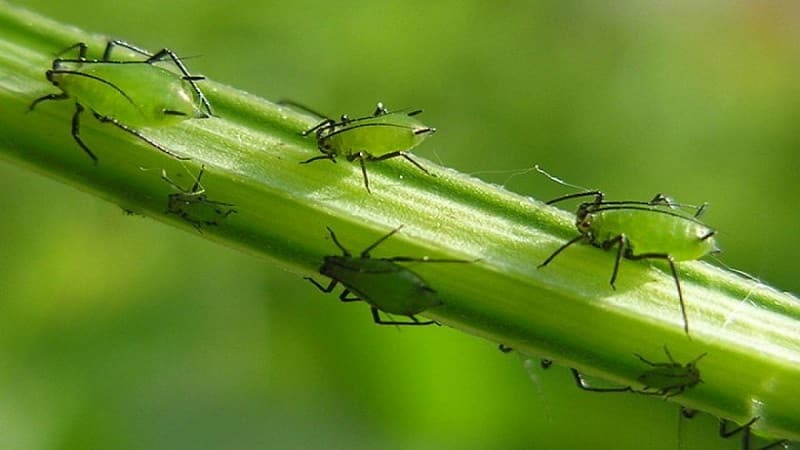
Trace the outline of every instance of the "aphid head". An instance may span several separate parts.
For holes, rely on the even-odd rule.
[[[703,353],[693,360],[687,363],[685,367],[687,370],[687,380],[688,378],[687,386],[690,387],[702,382],[699,369],[697,367],[697,362],[701,359],[707,355],[707,353]]]
[[[576,220],[575,225],[579,232],[583,234],[587,234],[591,232],[592,228],[592,223],[593,219],[592,210],[593,203],[582,203],[579,207],[576,216]]]
[[[45,74],[46,75],[46,79],[56,86],[58,86],[58,82],[55,78],[54,76],[55,72],[52,70],[47,70]]]

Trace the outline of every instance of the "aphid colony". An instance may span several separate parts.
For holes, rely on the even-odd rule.
[[[172,158],[188,160],[145,136],[141,128],[173,126],[189,119],[205,119],[213,117],[211,105],[196,83],[205,77],[190,74],[180,58],[167,48],[152,54],[122,41],[109,41],[100,59],[87,59],[87,44],[78,43],[61,52],[44,75],[60,92],[40,96],[32,102],[29,110],[48,100],[73,100],[76,107],[72,117],[71,136],[96,165],[100,159],[81,137],[81,115],[87,108],[99,122],[112,124]],[[685,207],[660,194],[649,201],[607,201],[601,191],[588,190],[561,196],[546,203],[553,204],[572,199],[592,197],[577,207],[575,225],[579,234],[559,247],[537,267],[545,267],[570,246],[582,242],[604,250],[614,250],[615,254],[610,283],[614,289],[621,260],[659,259],[668,264],[677,292],[684,333],[689,334],[689,323],[676,263],[698,259],[717,251],[714,231],[699,220],[705,206],[693,207],[694,213],[684,212]],[[322,257],[319,273],[331,279],[325,286],[309,276],[305,278],[323,292],[330,293],[340,284],[344,287],[339,297],[342,302],[363,301],[369,305],[373,321],[382,325],[423,325],[438,324],[433,320],[420,320],[415,316],[445,304],[434,289],[419,274],[402,264],[415,263],[478,263],[478,259],[442,259],[402,256],[374,258],[370,253],[401,229],[401,224],[378,239],[355,257],[344,247],[332,229],[327,228],[330,238],[342,254]],[[312,136],[320,154],[298,162],[305,164],[320,160],[358,162],[367,192],[371,192],[366,164],[401,157],[427,175],[433,175],[410,156],[409,152],[436,131],[417,119],[422,110],[403,110],[391,112],[379,102],[371,115],[355,118],[342,115],[338,122],[292,102],[282,102],[320,117],[320,123],[300,133],[302,137]],[[597,392],[630,392],[667,398],[679,395],[701,382],[698,364],[704,353],[685,364],[677,363],[665,346],[668,362],[652,362],[639,355],[634,355],[648,367],[637,377],[641,387],[592,387],[577,369],[571,369],[576,385],[583,390]],[[201,182],[206,166],[201,166],[187,189],[162,171],[162,178],[175,192],[168,194],[166,212],[176,216],[201,232],[204,227],[216,226],[236,212],[233,204],[209,199]],[[720,428],[720,436],[727,437],[742,432],[742,449],[750,449],[750,427],[757,418],[731,431],[726,420]],[[112,52],[118,46],[142,57],[141,61],[112,59]],[[77,58],[64,58],[60,56],[77,49]],[[170,71],[159,63],[171,63],[175,69]],[[394,320],[392,315],[406,316],[409,320]],[[511,352],[511,347],[500,345],[500,351]],[[542,367],[549,367],[551,361],[543,360]],[[545,173],[555,182],[565,183]],[[772,448],[781,442],[762,448]]]

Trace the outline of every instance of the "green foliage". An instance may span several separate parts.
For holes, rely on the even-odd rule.
[[[628,426],[646,431],[648,442],[631,434],[564,433],[581,423],[575,411],[591,410],[561,373],[562,388],[542,384],[543,400],[497,352],[443,329],[396,333],[370,324],[361,311],[318,299],[298,275],[280,276],[257,261],[198,243],[190,224],[171,218],[193,232],[185,237],[5,167],[7,219],[3,224],[7,265],[2,274],[6,312],[3,316],[6,402],[19,424],[7,438],[13,447],[130,447],[143,440],[156,447],[308,445],[310,428],[323,443],[344,447],[530,447],[532,442],[550,448],[588,446],[638,447],[650,443],[674,448],[676,405],[648,400]],[[537,161],[569,177],[633,199],[658,191],[715,205],[708,220],[718,228],[730,261],[795,290],[796,241],[789,238],[797,213],[786,208],[796,196],[791,170],[794,157],[793,65],[776,26],[760,41],[755,9],[721,13],[714,35],[703,22],[667,10],[646,21],[629,11],[519,5],[518,12],[472,4],[341,7],[335,4],[250,6],[241,12],[175,4],[103,15],[104,4],[53,11],[51,4],[39,6],[50,14],[154,48],[166,45],[205,57],[192,62],[203,73],[272,98],[293,97],[328,109],[357,110],[367,102],[424,105],[440,133],[429,153],[466,172],[526,167]],[[367,197],[355,166],[297,166],[317,150],[297,134],[313,122],[216,84],[212,100],[221,119],[153,133],[173,148],[191,152],[195,159],[188,170],[100,124],[87,125],[87,136],[102,153],[100,170],[93,171],[68,137],[69,112],[54,108],[24,116],[27,102],[51,88],[42,75],[54,53],[82,35],[53,24],[32,29],[21,23],[3,27],[0,119],[7,126],[0,136],[5,155],[145,214],[163,219],[170,187],[159,180],[162,167],[186,186],[204,161],[209,197],[232,203],[241,211],[210,237],[291,263],[292,271],[310,275],[331,246],[321,238],[326,224],[369,243],[388,228],[404,222],[411,236],[384,253],[480,257],[497,262],[456,273],[444,268],[429,281],[447,293],[450,308],[430,317],[532,351],[551,351],[561,362],[620,380],[635,378],[634,370],[616,364],[667,342],[683,360],[708,350],[693,405],[717,404],[713,412],[734,411],[737,421],[747,420],[742,385],[782,392],[781,383],[796,378],[796,336],[786,330],[796,322],[769,311],[795,314],[795,305],[757,283],[741,281],[700,264],[689,264],[681,275],[688,283],[687,302],[702,310],[699,338],[687,343],[675,323],[653,328],[675,308],[669,277],[644,265],[625,267],[623,293],[614,296],[604,281],[610,256],[589,247],[564,260],[562,270],[542,275],[533,268],[553,246],[574,233],[569,216],[554,211],[445,171],[434,182],[401,162],[375,165],[380,190]],[[553,197],[534,177],[516,177],[513,190]],[[605,398],[600,405],[608,422],[593,425],[604,432],[621,420]],[[383,23],[403,23],[397,36],[365,32]],[[566,410],[569,421],[547,436],[548,419]],[[791,428],[774,415],[758,424],[772,430]],[[427,202],[432,185],[454,203]],[[719,62],[709,67],[703,49],[714,49]],[[685,20],[691,32],[665,32]],[[32,224],[48,223],[58,233],[44,233]],[[191,30],[219,30],[219,35],[203,36]],[[534,293],[530,280],[550,286]],[[395,209],[392,217],[374,215],[381,209]],[[255,30],[268,32],[252,46]],[[440,38],[446,21],[451,42]]]

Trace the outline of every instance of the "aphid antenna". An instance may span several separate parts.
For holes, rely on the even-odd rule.
[[[334,243],[342,252],[343,256],[351,256],[351,253],[341,244],[336,236],[335,232],[329,227],[326,226],[326,228],[329,233],[331,238]]]
[[[545,170],[541,168],[538,164],[535,164],[533,168],[535,170],[539,173],[545,176],[552,181],[558,184],[565,186],[574,188],[583,191],[590,191],[592,190],[581,186],[569,183],[551,174]]]
[[[301,111],[316,116],[321,119],[329,119],[326,115],[319,112],[303,104],[290,99],[281,99],[275,103],[282,106],[287,106]]]
[[[404,225],[400,225],[388,233],[380,238],[375,242],[366,248],[362,251],[360,256],[363,258],[370,258],[370,252],[390,237],[394,235],[404,227]]]
[[[197,195],[205,193],[205,189],[200,182],[205,170],[205,166],[203,163],[196,178],[184,165],[184,169],[189,175],[189,176],[195,180],[191,188],[189,189],[185,189],[169,177],[165,169],[162,169],[161,178],[183,194],[192,195]],[[226,205],[225,203],[217,202],[212,202],[215,203]],[[139,168],[144,170],[144,168]]]
[[[468,260],[463,259],[443,258],[430,258],[426,256],[424,257],[417,257],[395,256],[397,257],[385,258],[384,259],[391,262],[403,262],[426,263],[475,263],[481,261],[481,258],[479,258]]]

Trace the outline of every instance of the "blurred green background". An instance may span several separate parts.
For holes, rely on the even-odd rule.
[[[343,304],[321,294],[295,274],[148,219],[126,216],[119,208],[2,161],[0,165],[0,236],[0,449],[222,449],[282,448],[401,449],[739,448],[738,439],[720,440],[711,416],[680,422],[676,404],[651,399],[580,392],[564,368],[527,374],[517,355],[502,355],[492,344],[447,328],[401,329],[374,326],[365,305]],[[291,98],[333,115],[370,113],[379,99],[390,108],[424,107],[424,121],[440,130],[416,154],[542,200],[562,194],[565,189],[525,170],[537,163],[570,182],[605,190],[614,199],[648,199],[660,191],[688,203],[711,203],[706,221],[719,230],[724,262],[791,293],[800,291],[796,260],[800,253],[798,199],[800,92],[800,4],[793,2],[597,2],[593,1],[503,2],[457,1],[350,2],[58,1],[17,2],[52,18],[155,50],[167,46],[186,56],[192,71],[271,99]]]

